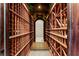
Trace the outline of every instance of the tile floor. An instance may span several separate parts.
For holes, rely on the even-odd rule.
[[[47,43],[45,42],[36,42],[35,44],[35,41],[32,45],[31,50],[29,56],[50,56],[50,55]]]
[[[31,50],[29,56],[50,56],[49,50]]]

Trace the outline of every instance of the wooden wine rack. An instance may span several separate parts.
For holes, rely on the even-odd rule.
[[[33,32],[32,28],[30,31],[30,27],[32,23],[30,23],[30,20],[33,22],[32,18],[31,20],[30,17],[31,19],[31,15],[29,18],[29,15],[30,15],[26,4],[20,3],[9,3],[8,5],[7,3],[9,15],[8,19],[7,19],[9,24],[8,25],[8,33],[9,37],[8,42],[8,46],[9,50],[8,55],[14,56],[18,56],[22,55],[20,56],[28,55],[29,49],[30,51],[30,44],[32,43],[29,43],[33,41]],[[30,36],[31,34],[32,36]]]
[[[51,54],[55,56],[66,56],[67,54],[67,4],[64,3],[60,4],[62,3],[57,3],[53,5],[47,19],[46,24],[47,25],[45,29],[45,31],[46,39],[50,47]]]

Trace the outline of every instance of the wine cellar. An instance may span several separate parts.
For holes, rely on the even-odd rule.
[[[6,54],[6,56],[78,56],[79,54],[78,49],[79,51],[79,39],[78,41],[79,35],[78,37],[79,32],[78,27],[79,29],[79,10],[78,12],[79,8],[78,9],[79,5],[78,3],[7,3],[5,4],[1,3],[0,6],[0,55],[4,55],[5,52]],[[42,23],[39,23],[38,30],[39,31],[38,33],[36,29],[36,23],[38,20],[42,20],[43,21],[43,41],[41,42],[36,42],[37,38],[36,40],[36,34],[37,36],[36,31],[38,34],[42,33],[42,30],[40,33],[41,28],[40,28],[42,24]],[[6,35],[6,38],[3,37]],[[6,29],[4,29],[5,27],[6,25]],[[6,21],[6,22],[4,21],[5,19]],[[39,39],[41,39],[40,37]],[[5,41],[6,39],[6,43]],[[5,50],[6,48],[6,52]],[[7,24],[4,24],[5,23]],[[7,33],[4,33],[5,32]]]

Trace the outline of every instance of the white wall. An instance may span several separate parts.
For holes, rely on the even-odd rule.
[[[43,20],[37,20],[35,24],[36,28],[35,26],[36,32],[36,40],[35,38],[36,42],[44,42],[43,36],[44,38],[43,33],[43,26],[44,28],[43,23],[44,23]]]

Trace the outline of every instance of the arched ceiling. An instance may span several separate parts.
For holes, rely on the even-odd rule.
[[[28,7],[32,16],[35,18],[33,19],[39,19],[37,18],[45,19],[47,15],[48,14],[52,4],[48,3],[28,3],[28,6],[30,7]]]

